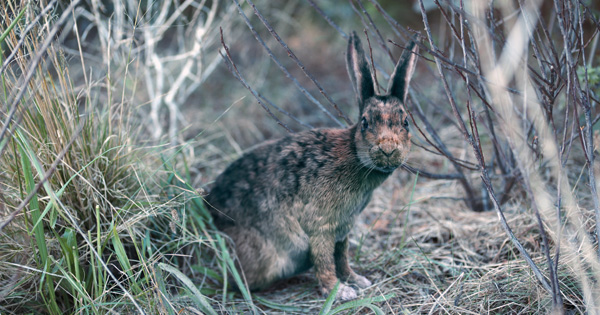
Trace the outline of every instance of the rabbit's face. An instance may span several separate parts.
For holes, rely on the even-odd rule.
[[[357,154],[362,164],[366,167],[376,169],[383,172],[391,172],[403,164],[408,155],[411,144],[410,140],[411,136],[408,129],[408,119],[406,111],[397,97],[389,96],[375,96],[365,100],[365,106],[357,127],[355,138],[356,144]]]
[[[383,172],[391,172],[404,163],[410,148],[410,135],[408,131],[408,121],[406,111],[402,102],[407,99],[410,80],[415,69],[418,47],[412,41],[403,53],[390,77],[388,84],[387,95],[376,95],[374,80],[371,72],[359,38],[353,31],[348,42],[346,62],[349,76],[356,96],[360,111],[359,121],[356,128],[355,141],[357,154],[363,166]]]
[[[373,77],[359,38],[353,31],[348,41],[348,50],[346,54],[346,65],[358,103],[360,114],[355,136],[356,152],[363,166],[388,173],[393,171],[405,161],[410,149],[410,135],[408,131],[408,118],[403,103],[408,93],[408,86],[415,68],[417,47],[414,42],[411,42],[398,61],[388,83],[387,95],[376,95]]]

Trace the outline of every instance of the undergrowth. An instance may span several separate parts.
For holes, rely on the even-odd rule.
[[[41,312],[53,314],[72,313],[100,314],[114,311],[127,310],[152,313],[175,313],[170,293],[165,286],[167,275],[161,276],[161,270],[174,272],[166,265],[171,259],[161,254],[160,246],[165,246],[174,253],[166,226],[157,223],[164,217],[174,221],[171,203],[182,198],[183,191],[173,192],[168,183],[173,177],[172,170],[151,173],[148,154],[165,154],[140,145],[139,135],[129,123],[133,115],[125,97],[119,99],[111,96],[112,90],[120,89],[108,76],[98,82],[75,82],[71,77],[69,64],[59,46],[42,44],[51,29],[59,27],[54,15],[48,14],[36,22],[32,22],[41,9],[32,5],[21,6],[16,2],[3,4],[2,10],[14,19],[4,20],[0,56],[5,57],[11,52],[17,52],[2,73],[3,107],[2,115],[4,136],[0,140],[0,187],[2,224],[0,238],[0,302],[0,313]],[[197,305],[204,311],[212,309],[203,296],[193,295],[205,303]],[[210,235],[195,235],[194,240],[200,242]],[[158,195],[162,192],[172,194],[167,201]],[[11,102],[16,114],[11,118]],[[201,231],[207,230],[200,218]]]
[[[209,215],[203,206],[201,192],[196,190],[181,146],[172,149],[144,144],[144,133],[131,124],[143,118],[132,109],[131,99],[135,99],[137,80],[126,71],[112,74],[125,76],[122,80],[112,80],[110,68],[105,76],[98,78],[89,73],[78,73],[76,81],[70,72],[73,61],[67,58],[60,45],[53,44],[51,30],[60,29],[60,12],[41,14],[45,7],[9,1],[1,6],[5,16],[0,39],[0,64],[8,55],[10,59],[1,74],[3,135],[0,139],[0,253],[0,313],[18,314],[39,312],[53,314],[75,313],[88,314],[120,313],[175,314],[181,313],[212,314],[228,311],[257,311],[242,276],[236,270],[227,239],[216,232]],[[370,304],[371,299],[346,304],[345,309]],[[339,313],[340,307],[331,309],[331,298],[322,314]],[[277,304],[261,298],[262,303],[276,308]],[[244,301],[230,301],[237,295]],[[61,13],[68,17],[70,7]]]
[[[252,78],[286,101],[300,94],[272,78],[268,58],[258,59],[241,32],[232,31],[243,27],[234,3],[211,1],[168,1],[149,3],[132,0],[114,1],[112,6],[94,2],[20,1],[11,0],[0,3],[0,274],[0,314],[90,314],[123,313],[168,314],[277,313],[295,314],[402,313],[539,313],[551,309],[552,302],[520,255],[511,245],[493,212],[474,213],[456,199],[461,187],[454,181],[424,181],[419,175],[397,172],[375,195],[351,234],[352,265],[376,284],[358,300],[342,304],[334,303],[335,289],[328,298],[317,295],[317,283],[310,272],[276,284],[273,289],[257,293],[247,291],[243,274],[238,273],[230,239],[216,230],[203,204],[204,187],[216,173],[243,152],[242,148],[274,135],[275,123],[251,107],[237,104],[244,92],[236,82],[223,80],[217,25],[222,27],[233,48],[248,54],[237,61],[248,68]],[[537,265],[545,263],[539,227],[524,198],[516,193],[507,200],[505,210],[516,235]],[[563,254],[557,273],[566,311],[583,313],[589,305],[578,272],[571,267],[569,254]],[[435,126],[456,156],[467,157],[470,151],[459,142],[461,137],[442,116]],[[272,11],[269,18],[282,20],[277,29],[293,33],[299,26],[288,21],[301,2],[290,1],[284,9]],[[424,150],[412,153],[418,166],[434,165],[446,173],[449,164]],[[577,69],[595,90],[599,82],[598,67]],[[312,61],[320,67],[326,58],[343,59],[335,48],[325,48]],[[310,124],[328,124],[303,102],[291,111],[310,113]],[[322,4],[341,19],[353,9]],[[330,90],[341,89],[339,72],[327,77]],[[582,225],[593,229],[593,217],[588,213]],[[311,37],[314,51],[322,43]],[[435,118],[438,109],[425,109]],[[314,31],[324,25],[316,24],[307,27]],[[574,165],[572,174],[584,172]],[[185,108],[191,102],[201,108]],[[437,93],[433,88],[422,93]]]

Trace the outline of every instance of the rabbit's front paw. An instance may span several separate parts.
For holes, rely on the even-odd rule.
[[[371,286],[372,284],[372,282],[365,277],[357,274],[355,274],[349,281],[349,283],[354,285],[361,289],[364,289]]]
[[[340,283],[338,291],[336,297],[337,300],[343,301],[347,301],[356,299],[358,295],[357,294],[356,290],[349,286]]]
[[[350,286],[343,283],[339,283],[338,289],[336,295],[336,300],[341,301],[347,301],[355,299],[358,297],[356,290]],[[328,289],[325,287],[321,287],[321,292],[326,298],[330,294],[332,289]]]

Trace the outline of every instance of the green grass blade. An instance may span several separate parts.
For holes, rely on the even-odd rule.
[[[106,154],[113,150],[120,148],[121,147],[114,147],[104,151],[85,165],[79,170],[72,175],[65,183],[54,195],[57,199],[61,197],[65,190],[71,182],[83,172],[91,165],[99,159],[103,158]],[[56,204],[55,199],[51,199],[48,203],[41,215],[39,220],[34,223],[34,227],[40,223],[42,218],[44,218],[53,207],[58,207],[57,202]]]
[[[190,297],[193,299],[197,306],[201,308],[205,313],[213,315],[217,315],[217,313],[208,302],[207,298],[202,294],[189,278],[177,269],[169,265],[163,263],[159,263],[158,266],[161,269],[172,274],[180,280],[184,284],[186,289],[189,293]]]
[[[126,226],[129,233],[129,238],[131,239],[130,248],[133,247],[135,253],[139,259],[140,266],[148,266],[148,262],[143,254],[135,235],[130,226]],[[153,285],[150,280],[152,276],[148,268],[142,268],[140,270],[141,274],[146,276],[141,277],[139,281],[140,281],[142,288],[145,280],[146,287],[149,287]],[[147,296],[149,292],[140,289],[139,292],[144,295],[145,295],[146,299],[150,299],[153,297]],[[140,287],[140,285],[136,280],[135,285]]]
[[[161,299],[166,310],[168,311],[169,315],[175,315],[175,312],[172,305],[171,304],[168,300],[168,296],[166,287],[162,272],[160,268],[159,268],[155,270],[155,276],[154,278],[157,283],[160,294]]]
[[[33,234],[35,239],[36,245],[39,251],[38,257],[39,257],[38,263],[46,273],[50,268],[50,263],[48,257],[48,253],[44,228],[43,225],[39,225],[29,231],[29,234]],[[29,194],[33,193],[35,186],[33,171],[31,167],[31,161],[29,157],[25,152],[25,143],[20,140],[18,147],[20,155],[20,160],[25,180],[26,191]],[[46,288],[49,298],[44,300],[49,308],[51,313],[56,314],[60,314],[61,313],[56,301],[53,277],[49,275],[46,277],[42,277],[40,282],[41,286]],[[31,213],[32,222],[40,219],[41,217],[37,194],[35,194],[31,200],[29,206]]]
[[[225,241],[220,235],[216,234],[215,237],[220,247],[221,252],[223,261],[226,262],[232,275],[232,276],[244,298],[249,305],[252,309],[254,313],[257,313],[255,306],[252,301],[249,289],[246,286],[239,273],[238,272],[234,262],[229,253],[225,245]]]
[[[29,158],[21,145],[18,146],[21,158],[21,164],[25,181],[26,191],[28,194],[32,193],[35,187],[33,172]],[[41,261],[38,262],[41,266],[45,265],[48,257],[48,253],[45,238],[43,225],[35,225],[29,233],[34,235],[39,252],[39,257]],[[32,221],[37,222],[40,218],[39,201],[36,193],[31,199],[29,205],[31,212]]]
[[[350,301],[343,304],[337,307],[327,314],[328,315],[338,314],[339,313],[350,309],[354,309],[360,307],[365,307],[370,309],[377,314],[384,314],[384,312],[378,307],[371,303],[385,302],[396,295],[392,293],[384,296],[379,296],[373,297],[357,300]]]
[[[201,273],[208,277],[213,279],[221,283],[224,281],[224,277],[222,276],[217,272],[213,270],[203,266],[199,265],[194,265],[190,268],[193,270]]]
[[[8,27],[0,36],[0,45],[2,44],[8,35],[17,24],[21,18],[22,18],[28,7],[29,6],[24,6],[22,10],[20,11],[18,15],[11,23]]]
[[[36,155],[23,133],[17,128],[16,133],[19,145],[20,156],[27,158],[28,164],[29,173],[33,176],[31,166],[32,164],[39,176],[44,176],[45,172],[39,161],[36,157]],[[55,204],[55,209],[58,209],[58,204],[57,197],[56,193],[50,184],[48,180],[43,182],[43,186],[46,192],[50,198],[50,202]],[[38,214],[33,220],[35,223],[35,227],[37,230],[37,227],[44,216],[39,213],[39,203],[36,208]],[[36,198],[34,198],[36,203],[38,203]],[[29,174],[23,174],[26,176]],[[55,214],[51,214],[51,218],[52,216]],[[31,187],[35,187],[35,185]]]
[[[122,243],[117,232],[116,228],[113,226],[112,230],[112,234],[111,241],[116,255],[120,265],[124,270],[128,277],[130,285],[136,295],[142,292],[141,288],[138,285],[133,274],[132,269],[129,258],[126,253],[125,248]]]
[[[72,290],[73,298],[76,300],[73,305],[74,305],[78,308],[84,305],[89,305],[94,311],[97,315],[98,311],[93,300],[86,291],[81,279],[76,276],[71,272],[67,270],[63,267],[59,261],[55,261],[54,264],[58,270],[63,275],[63,279],[67,282]]]
[[[338,291],[339,290],[340,282],[338,281],[335,285],[325,301],[325,303],[319,314],[320,315],[330,314],[329,313],[334,302]]]
[[[414,201],[414,195],[419,177],[419,173],[417,172],[415,176],[415,180],[414,180],[409,199],[409,203],[405,206],[406,208],[406,213],[405,218],[403,224],[403,226],[408,226],[408,219],[410,216],[411,211],[411,207]],[[403,229],[398,248],[400,250],[402,250],[406,244],[406,240],[408,236],[407,234],[407,230]],[[389,239],[391,235],[387,237],[389,241]]]
[[[302,308],[294,306],[284,304],[276,303],[260,297],[253,295],[254,299],[260,303],[272,309],[279,310],[285,312],[292,312],[297,313],[305,311]]]
[[[88,277],[86,280],[88,286],[87,290],[90,292],[91,296],[100,296],[98,288],[99,280],[97,272],[95,259],[96,259],[95,255],[90,255],[90,259],[88,269]],[[92,241],[92,236],[91,231],[87,231],[88,239]]]
[[[6,136],[2,139],[0,139],[0,152],[3,152],[4,151],[4,147],[7,145],[8,141],[8,137]]]

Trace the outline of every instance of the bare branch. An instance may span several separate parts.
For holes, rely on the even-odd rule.
[[[269,56],[275,63],[280,70],[285,74],[287,78],[291,80],[298,89],[305,97],[314,104],[331,119],[342,125],[340,121],[336,118],[309,92],[302,86],[299,82],[281,63],[274,55],[270,49],[251,24],[248,18],[239,4],[238,0],[234,0],[237,7],[239,13],[257,41],[258,41],[265,50]],[[299,120],[293,117],[294,120],[299,121]]]
[[[258,102],[269,115],[272,118],[281,126],[289,132],[292,133],[294,132],[284,123],[275,116],[271,111],[262,101],[262,99],[255,90],[251,88],[243,78],[237,68],[231,57],[230,53],[229,48],[224,42],[222,28],[221,31],[221,42],[226,54],[224,55],[221,54],[222,58],[226,61],[226,64],[234,76],[241,82],[244,87],[248,89]]]
[[[256,16],[260,19],[263,24],[271,34],[284,49],[292,60],[294,60],[297,65],[309,79],[313,82],[320,92],[329,102],[335,108],[338,113],[339,117],[341,117],[345,120],[348,125],[353,125],[352,121],[345,115],[331,97],[326,93],[321,85],[307,69],[275,31],[268,22],[262,15],[251,0],[245,0],[253,9]],[[335,119],[339,126],[345,126],[339,120]]]

